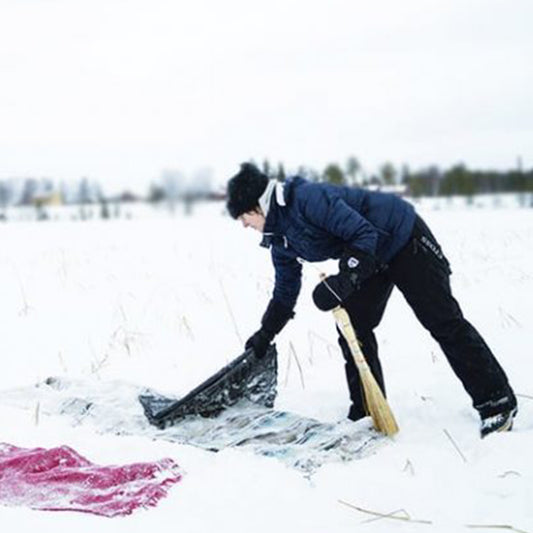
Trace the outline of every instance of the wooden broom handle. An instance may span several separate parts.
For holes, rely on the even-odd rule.
[[[360,372],[370,372],[370,369],[359,345],[352,323],[346,310],[340,306],[338,306],[332,310],[335,320],[348,344],[356,365]]]
[[[371,372],[367,362],[362,352],[349,316],[346,310],[341,306],[339,301],[339,306],[338,306],[332,310],[336,322],[349,347],[357,367],[360,372]],[[325,273],[321,272],[319,276],[323,283],[327,277]],[[327,284],[325,285],[329,288]]]

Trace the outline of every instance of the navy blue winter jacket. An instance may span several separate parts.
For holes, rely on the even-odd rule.
[[[416,214],[412,205],[395,196],[390,194],[349,187],[342,187],[321,183],[312,183],[298,176],[287,180],[283,185],[285,206],[279,205],[273,194],[264,227],[265,242],[270,246],[275,272],[275,283],[273,298],[290,309],[294,308],[301,286],[301,273],[302,267],[297,258],[312,262],[339,258],[346,247],[358,249],[374,255],[380,263],[387,264],[408,241],[411,235]]]

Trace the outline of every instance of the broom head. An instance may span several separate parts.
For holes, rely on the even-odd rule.
[[[358,370],[360,379],[362,385],[364,398],[368,414],[371,416],[375,429],[383,433],[389,437],[400,431],[391,409],[379,385],[375,379],[361,350],[348,314],[343,308],[339,306],[333,310],[336,322],[347,342]]]

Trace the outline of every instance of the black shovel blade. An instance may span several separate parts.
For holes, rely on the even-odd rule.
[[[145,415],[152,424],[162,428],[172,425],[187,416],[194,415],[209,417],[218,415],[221,411],[243,399],[246,399],[257,404],[272,408],[277,392],[277,353],[275,345],[270,345],[265,356],[260,359],[256,357],[253,350],[249,349],[195,388],[181,399],[163,396],[153,391],[149,391],[139,396],[139,400],[143,407]]]

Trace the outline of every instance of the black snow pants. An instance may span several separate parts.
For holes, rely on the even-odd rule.
[[[386,269],[364,282],[343,305],[347,310],[368,363],[377,381],[385,392],[383,375],[378,355],[378,348],[374,330],[380,322],[394,285],[400,290],[419,321],[430,333],[440,346],[455,373],[472,399],[473,405],[483,417],[489,416],[501,408],[516,406],[516,399],[509,385],[506,375],[480,334],[464,317],[457,301],[452,296],[449,279],[451,272],[449,264],[433,234],[421,218],[417,217],[411,238],[405,247],[395,256]],[[345,367],[352,405],[348,416],[354,420],[364,415],[364,404],[358,372],[344,338],[340,334],[339,341],[345,360]]]

